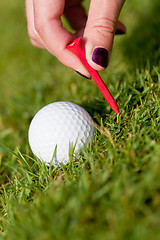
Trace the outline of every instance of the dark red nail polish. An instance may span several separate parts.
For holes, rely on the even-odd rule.
[[[79,75],[87,79],[92,79],[90,78],[85,75],[84,75],[81,73],[77,71],[76,71]]]
[[[98,47],[94,49],[92,56],[92,61],[97,64],[104,68],[106,68],[108,65],[108,54],[109,56],[107,49],[100,47]]]

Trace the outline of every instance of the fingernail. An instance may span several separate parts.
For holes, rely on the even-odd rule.
[[[108,65],[108,54],[109,56],[107,49],[100,47],[98,47],[94,49],[92,57],[92,61],[97,64],[104,68],[106,68]]]
[[[126,33],[126,31],[120,30],[116,30],[115,34],[117,35],[121,35]]]
[[[92,79],[90,78],[85,75],[84,75],[81,73],[77,71],[76,71],[79,75],[87,79]]]

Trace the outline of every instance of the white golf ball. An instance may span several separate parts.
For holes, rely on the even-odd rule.
[[[88,147],[93,136],[95,131],[93,121],[91,117],[88,112],[81,107],[73,103],[67,102],[54,102],[44,107],[36,114],[31,122],[29,129],[28,137],[30,146],[33,153],[42,161],[48,164],[53,160],[53,164],[57,166],[61,164],[66,164],[69,160],[70,146],[73,151],[74,148],[74,153],[78,153],[81,148],[84,148],[85,144]]]

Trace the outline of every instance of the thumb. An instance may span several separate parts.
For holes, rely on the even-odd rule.
[[[122,7],[125,0],[91,0],[88,18],[84,34],[85,42],[86,53],[86,57],[88,62],[92,67],[98,71],[104,70],[108,65],[109,59],[111,54],[114,36],[115,35],[116,27],[120,11]]]

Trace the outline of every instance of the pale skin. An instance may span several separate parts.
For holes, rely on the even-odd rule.
[[[48,50],[53,55],[63,64],[77,71],[86,76],[90,77],[89,73],[77,57],[65,47],[77,37],[82,36],[85,40],[86,57],[89,64],[98,71],[104,70],[104,67],[101,66],[92,61],[93,50],[97,47],[102,47],[108,51],[110,57],[112,49],[115,32],[117,30],[125,33],[125,26],[120,22],[118,22],[119,15],[124,4],[125,0],[91,0],[89,11],[87,16],[84,9],[81,4],[83,0],[26,0],[26,10],[28,34],[31,42],[34,46]],[[72,27],[76,32],[73,34],[63,27],[61,20],[63,13]]]

